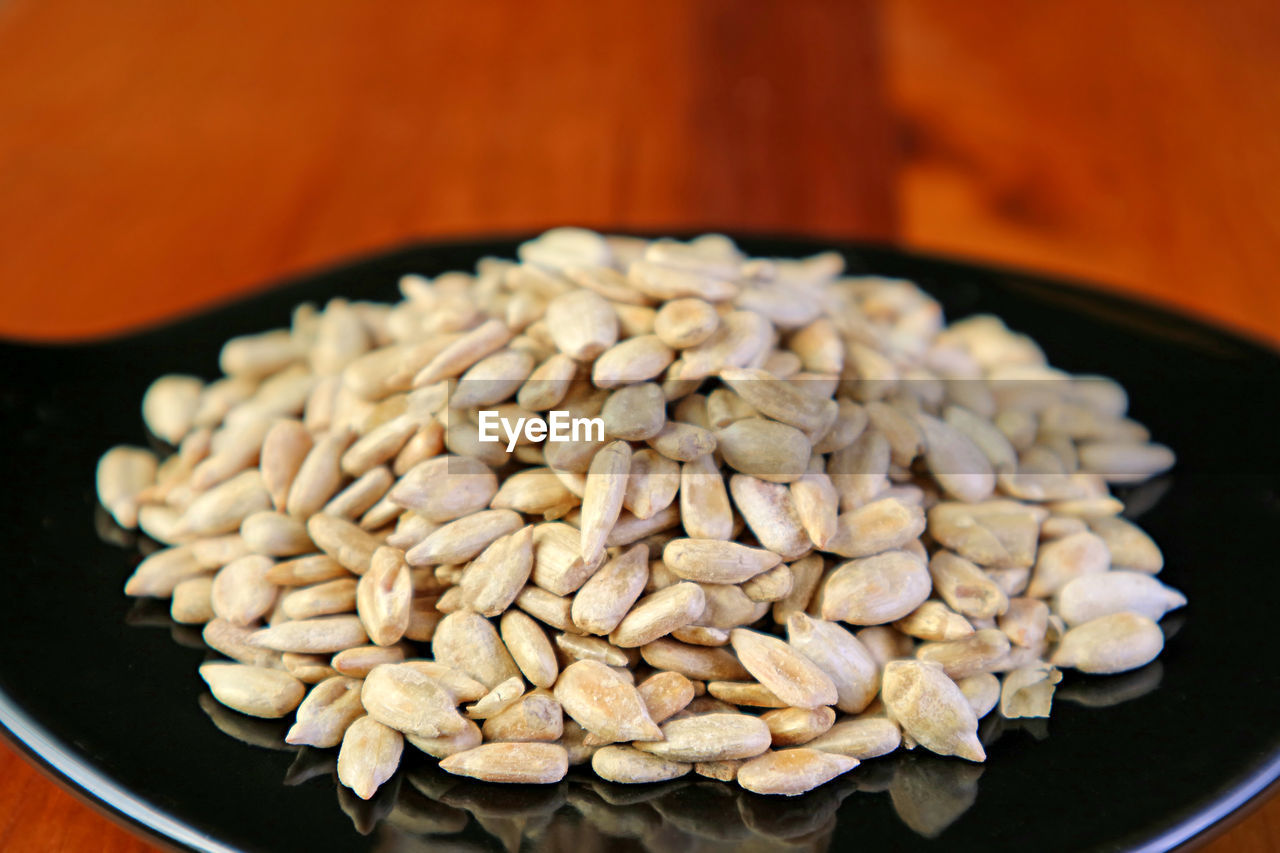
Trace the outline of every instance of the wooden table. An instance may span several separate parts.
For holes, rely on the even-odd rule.
[[[1280,306],[1280,5],[1258,0],[1213,5],[1193,0],[1030,2],[889,0],[648,2],[398,3],[284,0],[208,4],[147,0],[9,0],[0,14],[0,335],[45,339],[103,335],[176,315],[347,256],[421,238],[573,222],[602,227],[773,229],[884,240],[1090,277],[1274,340]],[[82,805],[6,751],[0,754],[0,848],[7,850],[152,850]],[[1212,851],[1268,851],[1280,847],[1279,798],[1207,846]]]

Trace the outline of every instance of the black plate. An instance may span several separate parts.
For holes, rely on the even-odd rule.
[[[760,849],[783,835],[821,849],[1009,849],[1064,850],[1167,849],[1188,840],[1254,796],[1280,773],[1280,671],[1274,654],[1280,582],[1275,532],[1280,523],[1275,417],[1280,411],[1280,357],[1265,348],[1151,307],[1041,278],[859,246],[844,246],[852,270],[913,278],[941,300],[950,318],[987,310],[1040,341],[1055,366],[1112,375],[1130,390],[1132,413],[1180,455],[1175,472],[1127,497],[1168,558],[1163,579],[1186,592],[1191,606],[1164,623],[1171,636],[1161,659],[1134,674],[1064,681],[1051,720],[1015,725],[984,721],[990,759],[984,766],[914,754],[870,761],[832,785],[790,802],[761,798],[695,777],[655,788],[593,787],[577,777],[549,789],[506,788],[455,780],[416,760],[369,805],[336,794],[326,752],[273,750],[282,726],[202,709],[196,666],[205,654],[167,620],[167,607],[132,603],[120,592],[138,551],[105,542],[91,487],[96,457],[114,443],[143,441],[138,402],[151,379],[168,371],[215,377],[218,347],[229,336],[287,324],[293,304],[337,295],[393,300],[399,274],[470,268],[482,254],[512,255],[514,240],[415,247],[329,271],[164,328],[85,347],[0,346],[5,474],[0,494],[7,546],[6,582],[0,597],[0,720],[26,752],[118,818],[193,849],[269,851],[495,849],[517,841],[541,849],[642,849],[694,849],[689,839],[730,847],[750,837]],[[750,253],[783,256],[813,252],[828,244],[795,239],[742,239]],[[259,747],[231,739],[214,724],[233,730]],[[374,822],[394,806],[393,820]]]

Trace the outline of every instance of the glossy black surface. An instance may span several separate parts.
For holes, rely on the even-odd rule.
[[[1191,606],[1164,622],[1171,636],[1160,660],[1141,671],[1111,678],[1067,677],[1050,720],[1015,725],[984,721],[990,759],[985,766],[915,754],[871,761],[834,784],[795,800],[769,800],[696,777],[652,789],[592,788],[582,776],[548,789],[506,788],[453,780],[419,759],[369,805],[337,793],[327,753],[255,747],[225,735],[218,724],[262,745],[275,743],[282,726],[241,717],[209,702],[195,668],[205,655],[187,629],[170,629],[166,607],[126,600],[120,589],[139,553],[99,538],[92,487],[95,459],[113,443],[144,441],[138,403],[149,381],[163,372],[188,372],[213,378],[219,346],[229,336],[286,324],[294,303],[336,296],[392,300],[399,274],[470,268],[482,254],[512,254],[508,241],[417,248],[354,264],[185,321],[118,341],[75,347],[0,346],[0,444],[5,450],[0,506],[7,555],[0,601],[0,719],[43,761],[126,816],[199,848],[263,851],[415,850],[462,840],[464,849],[499,849],[523,835],[526,849],[642,849],[635,835],[648,831],[652,850],[687,849],[688,838],[712,837],[725,850],[743,840],[806,836],[818,849],[1159,850],[1178,844],[1250,797],[1280,772],[1280,671],[1274,654],[1280,579],[1275,537],[1280,525],[1280,470],[1273,425],[1280,410],[1280,361],[1274,353],[1192,322],[1116,298],[1023,275],[860,247],[846,247],[851,269],[913,278],[938,297],[951,318],[989,310],[1038,340],[1057,367],[1113,375],[1129,388],[1132,413],[1180,455],[1175,472],[1133,496],[1132,510],[1166,553],[1164,580],[1186,592]],[[752,254],[793,255],[827,247],[802,240],[743,239]],[[394,821],[374,821],[399,802]]]

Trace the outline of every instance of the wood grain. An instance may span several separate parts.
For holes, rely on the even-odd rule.
[[[16,2],[0,8],[0,155],[1,280],[0,335],[60,337],[118,330],[259,287],[282,275],[425,236],[530,228],[559,223],[669,228],[713,225],[893,236],[893,146],[875,42],[875,6],[843,3],[765,4],[745,20],[732,2],[607,4],[589,11],[574,2],[405,4],[310,2],[195,4],[140,0],[117,4],[63,0],[54,3]],[[811,40],[806,34],[824,27],[855,36],[856,50],[844,39]]]
[[[1278,336],[1280,245],[1280,4],[1251,0],[1226,4],[1178,2],[948,3],[908,0],[885,4],[889,86],[902,130],[901,241],[933,249],[985,256],[1107,281],[1273,339]]]
[[[251,291],[281,276],[416,239],[572,222],[603,227],[772,229],[882,240],[1092,277],[1276,340],[1280,311],[1280,6],[1258,0],[1209,5],[1195,0],[1047,3],[803,0],[603,2],[275,2],[174,3],[167,0],[9,0],[0,14],[0,335],[33,338],[85,337],[122,331]],[[10,751],[0,748],[0,850],[132,852],[153,849],[57,788]],[[1273,800],[1205,849],[1255,853],[1280,849],[1280,800]]]

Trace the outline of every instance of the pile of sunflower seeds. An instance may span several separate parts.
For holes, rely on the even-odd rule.
[[[1159,619],[1186,599],[1156,579],[1164,558],[1108,487],[1140,482],[1171,467],[1174,455],[1126,415],[1127,395],[1113,380],[1056,371],[1033,341],[985,315],[945,325],[938,303],[908,281],[843,274],[843,258],[830,252],[799,260],[747,258],[727,237],[651,241],[558,228],[520,246],[519,261],[484,258],[475,272],[403,277],[398,304],[335,301],[296,309],[290,327],[229,340],[221,351],[222,379],[169,375],[154,381],[141,403],[146,427],[174,453],[122,446],[107,451],[97,467],[98,498],[117,522],[167,546],[145,557],[124,587],[128,595],[170,598],[173,620],[203,627],[204,642],[227,660],[205,662],[199,673],[222,705],[259,718],[295,717],[288,743],[338,748],[338,779],[365,799],[397,771],[406,741],[452,773],[494,782],[553,783],[581,763],[612,783],[658,782],[693,772],[764,794],[798,795],[899,746],[984,761],[977,721],[995,709],[1007,718],[1048,716],[1061,668],[1111,674],[1148,664],[1164,647]],[[575,430],[545,438],[559,415]]]

